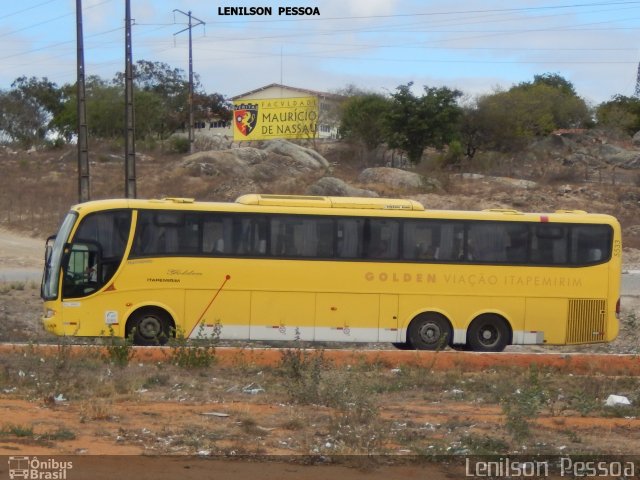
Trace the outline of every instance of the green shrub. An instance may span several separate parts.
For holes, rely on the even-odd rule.
[[[201,323],[198,328],[198,333],[195,339],[191,340],[186,338],[184,330],[178,329],[176,333],[175,338],[170,341],[172,363],[180,367],[187,368],[209,368],[215,361],[215,347],[219,340],[222,325],[216,321],[212,336],[207,337],[204,332],[205,324]]]
[[[182,154],[189,153],[190,149],[190,142],[187,137],[175,135],[169,139],[169,150],[170,152]]]
[[[109,363],[122,367],[127,366],[134,355],[133,346],[133,333],[127,338],[122,339],[115,337],[113,328],[109,325],[109,332],[110,334],[107,341],[106,349],[106,353],[104,356],[104,360]]]

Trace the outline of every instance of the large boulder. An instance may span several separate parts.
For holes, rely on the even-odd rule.
[[[377,193],[370,190],[362,189],[352,186],[340,179],[333,177],[322,177],[313,184],[308,187],[307,193],[311,195],[330,196],[364,197],[378,197]]]
[[[397,168],[385,167],[376,167],[374,168],[368,168],[362,171],[358,178],[359,182],[369,186],[383,186],[404,191],[414,191],[439,188],[437,182],[425,179],[422,175]]]
[[[263,148],[245,147],[213,151],[199,152],[185,157],[182,166],[193,176],[202,176],[227,177],[236,181],[243,179],[248,179],[261,183],[266,183],[286,179],[292,179],[310,175],[321,175],[329,168],[329,163],[321,156],[312,150],[307,148],[298,146],[289,142],[277,140],[264,143]]]
[[[605,156],[604,159],[608,164],[619,167],[626,168],[637,168],[640,164],[640,151],[619,149],[619,151],[615,153]]]
[[[312,170],[317,169],[326,169],[330,166],[328,161],[318,153],[311,149],[280,139],[272,140],[264,143],[264,151],[273,153],[287,157],[289,157],[295,162],[302,166]]]
[[[242,159],[237,150],[222,150],[218,151],[208,151],[195,153],[186,157],[181,165],[193,176],[232,177],[243,177],[249,175],[249,165],[246,161]]]
[[[195,148],[199,151],[224,150],[227,149],[232,148],[234,141],[232,135],[207,134],[207,133],[196,131],[194,141]]]

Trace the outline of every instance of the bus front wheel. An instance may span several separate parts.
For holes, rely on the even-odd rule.
[[[419,315],[413,319],[408,329],[408,341],[416,350],[440,350],[445,348],[448,344],[450,340],[452,332],[450,323],[445,317],[437,313],[432,312],[428,312]]]
[[[477,317],[471,324],[467,333],[467,344],[472,351],[487,352],[499,352],[503,351],[510,341],[510,330],[505,320],[501,316],[490,314],[484,314]]]
[[[133,333],[133,344],[145,346],[162,345],[167,344],[170,334],[170,318],[168,314],[162,310],[158,309],[147,309],[136,311],[130,320],[130,325],[127,329],[128,334]]]

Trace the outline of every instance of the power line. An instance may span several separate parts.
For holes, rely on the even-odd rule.
[[[334,17],[325,17],[321,18],[317,17],[287,18],[251,20],[210,21],[212,24],[216,23],[220,24],[235,23],[267,23],[301,21],[327,21],[342,20],[353,21],[351,20],[394,18],[442,16],[465,14],[492,13],[502,13],[562,9],[601,6],[630,5],[639,5],[640,1],[623,1],[617,2],[581,3],[576,4],[556,5],[533,7],[524,7],[496,9],[468,10],[400,14]]]
[[[376,28],[370,27],[364,30],[357,29],[347,29],[333,30],[326,32],[308,32],[301,35],[300,33],[253,37],[236,39],[242,41],[278,39],[314,35],[335,35],[339,33],[348,33],[357,31],[364,33],[396,32],[396,30],[389,30],[388,27]],[[468,13],[503,12],[554,9],[582,6],[620,5],[639,4],[640,0],[635,2],[591,3],[574,4],[558,6],[514,8],[502,9],[474,10],[468,10],[452,12],[436,12],[432,15],[439,15],[463,12]],[[486,35],[526,33],[534,30],[486,30],[472,32]],[[62,15],[1,35],[0,37],[6,36],[16,32],[55,21],[67,15]],[[66,42],[60,42],[49,46],[36,48],[17,54],[0,57],[0,59],[7,59],[12,57],[59,46]],[[472,33],[467,30],[430,30],[430,33]],[[407,14],[399,14],[401,15],[349,17],[343,18],[380,18],[403,17]],[[136,23],[135,26],[155,26],[162,27],[174,25],[158,23],[154,24]],[[604,30],[613,30],[632,29],[631,27],[610,27]],[[108,3],[113,0],[106,0],[87,8],[93,8]],[[407,30],[404,24],[402,33],[419,32],[423,30]],[[576,26],[575,25],[560,27],[577,31]],[[392,47],[372,45],[371,48],[390,48]],[[50,3],[55,0],[50,0],[29,8]],[[538,29],[537,31],[550,31],[554,29]],[[120,30],[119,28],[106,31],[108,32]],[[229,37],[212,37],[222,39]],[[431,15],[426,13],[415,15]],[[96,35],[91,35],[86,38],[90,38]],[[400,46],[406,47],[406,43]],[[329,17],[335,19],[340,17]],[[498,19],[497,21],[503,21],[503,19]],[[600,23],[610,23],[608,22],[596,22]],[[625,21],[630,19],[625,17]],[[362,48],[367,48],[363,44]]]
[[[2,57],[0,57],[0,60],[5,60],[14,57],[21,57],[28,54],[46,50],[66,45],[74,45],[73,39],[68,41],[60,42],[30,49],[30,50],[20,52]],[[124,27],[120,27],[114,29],[96,34],[90,35],[84,37],[85,39],[99,36],[114,32],[123,30]]]
[[[58,0],[49,0],[38,4],[34,5],[12,13],[6,14],[2,16],[0,16],[0,20],[14,16],[16,16],[31,10],[35,9],[53,2]]]
[[[178,9],[174,9],[174,15],[176,12],[188,16],[188,27],[175,33],[174,36],[188,30],[189,45],[188,52],[189,82],[188,102],[189,112],[189,152],[193,153],[194,134],[193,129],[194,118],[193,111],[193,95],[194,91],[193,78],[193,68],[192,45],[192,29],[197,26],[201,25],[205,26],[205,22],[193,16],[191,10],[186,13]],[[194,25],[193,21],[194,19],[196,22]]]
[[[0,38],[7,36],[44,25],[51,23],[64,18],[76,16],[74,12],[70,12],[65,14],[55,17],[36,23],[2,34]],[[94,8],[98,7],[107,3],[109,3],[114,0],[105,0],[97,4],[84,8],[85,11]],[[43,4],[50,3],[51,2],[46,2]],[[26,9],[28,10],[32,8]]]

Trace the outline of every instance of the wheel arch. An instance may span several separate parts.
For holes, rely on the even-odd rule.
[[[141,312],[148,310],[155,311],[159,311],[167,315],[169,322],[169,328],[172,336],[175,337],[177,327],[176,320],[177,316],[175,311],[166,305],[158,303],[146,303],[133,306],[127,311],[124,332],[124,337],[126,338],[131,334],[132,324],[132,319]]]
[[[415,321],[417,317],[424,314],[435,313],[440,315],[444,317],[449,323],[453,332],[454,327],[450,317],[445,311],[439,308],[426,308],[411,312],[410,314],[405,317],[405,320],[402,325],[399,329],[400,335],[399,341],[401,342],[408,341],[408,333],[411,323]]]
[[[513,326],[507,314],[501,311],[497,310],[486,310],[475,313],[469,322],[467,323],[466,328],[467,335],[473,323],[477,320],[491,316],[492,317],[497,318],[503,321],[507,328],[509,333],[508,344],[512,344],[513,340]]]
[[[441,318],[445,321],[448,326],[449,330],[449,337],[446,345],[451,345],[452,343],[455,330],[454,326],[449,316],[445,312],[440,309],[426,309],[421,311],[414,314],[411,319],[406,325],[404,330],[405,340],[409,344],[411,344],[411,341],[409,337],[409,334],[412,324],[419,321],[426,316],[431,315],[435,315]]]

